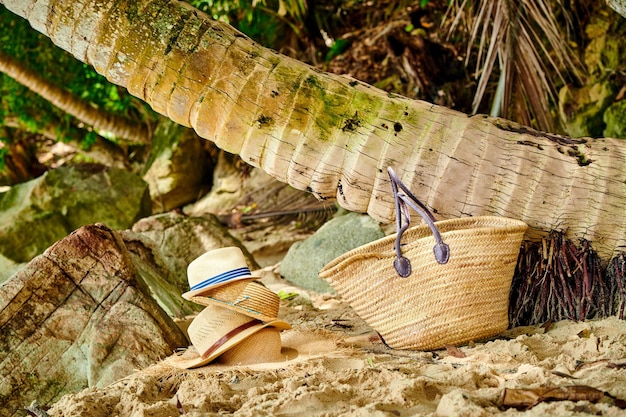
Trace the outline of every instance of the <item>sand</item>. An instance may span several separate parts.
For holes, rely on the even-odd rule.
[[[474,343],[454,349],[423,352],[393,350],[386,347],[377,335],[338,296],[312,293],[290,286],[274,276],[264,281],[272,290],[298,293],[295,297],[281,302],[280,317],[292,324],[293,329],[281,332],[283,347],[299,351],[296,357],[282,362],[241,366],[210,365],[192,370],[180,370],[168,365],[168,358],[105,388],[91,388],[62,398],[48,412],[52,417],[167,416],[209,416],[226,415],[249,416],[513,416],[626,416],[626,411],[616,406],[613,399],[605,397],[599,401],[577,400],[542,401],[519,410],[502,406],[504,389],[521,388],[588,386],[626,400],[626,322],[615,318],[583,322],[561,321],[545,327],[537,326],[512,329],[493,339]]]

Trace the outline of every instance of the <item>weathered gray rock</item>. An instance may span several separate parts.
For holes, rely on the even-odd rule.
[[[105,386],[172,353],[175,348],[188,345],[184,334],[147,293],[145,286],[137,277],[139,272],[133,258],[120,234],[102,226],[93,225],[80,228],[45,251],[0,287],[0,405],[0,417],[24,415],[22,408],[35,399],[43,406],[53,403],[65,394],[86,388]]]
[[[15,273],[16,273],[20,266],[24,264],[19,264],[7,258],[0,253],[0,284],[3,282]]]
[[[154,133],[151,152],[143,178],[149,185],[153,213],[165,212],[182,206],[196,200],[208,190],[211,179],[210,174],[211,163],[206,150],[207,141],[199,137],[192,129],[181,126],[169,120],[162,119]]]
[[[17,263],[25,263],[41,253],[54,243],[81,226],[98,222],[104,223],[113,229],[123,230],[128,228],[137,220],[150,214],[150,203],[146,184],[140,177],[121,169],[107,168],[99,165],[85,164],[51,170],[33,180],[13,187],[8,191],[0,194],[0,252],[7,258]]]
[[[141,219],[133,225],[132,231],[148,238],[153,241],[168,270],[172,271],[171,276],[167,281],[175,284],[178,294],[190,290],[186,273],[186,269],[189,263],[199,256],[210,250],[228,246],[237,246],[241,248],[251,269],[256,269],[260,267],[241,242],[232,236],[216,216],[210,214],[200,217],[190,217],[174,212],[169,212]]]
[[[143,290],[153,298],[169,317],[182,318],[199,311],[203,307],[182,298],[181,294],[189,289],[186,277],[186,271],[188,263],[184,258],[173,257],[156,242],[146,236],[130,231],[119,231],[118,233],[123,240],[128,251],[130,258],[137,273],[135,277]]]
[[[301,242],[296,243],[290,248],[280,266],[280,272],[283,277],[294,284],[304,288],[320,292],[334,292],[331,286],[318,276],[319,271],[329,262],[340,255],[352,249],[383,237],[384,233],[377,221],[366,215],[350,213],[331,220],[325,224],[311,237]]]
[[[203,216],[207,214],[216,214],[223,223],[228,225],[230,233],[241,241],[262,267],[273,266],[282,260],[291,245],[308,237],[335,213],[336,205],[332,202],[319,200],[311,193],[299,190],[277,180],[257,168],[242,168],[240,157],[221,151],[213,176],[213,187],[209,193],[198,201],[183,208],[183,212],[190,216]]]

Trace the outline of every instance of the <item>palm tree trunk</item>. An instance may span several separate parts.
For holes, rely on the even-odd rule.
[[[393,166],[402,179],[426,203],[436,210],[438,218],[495,214],[521,219],[531,225],[531,239],[551,230],[564,230],[569,238],[583,238],[594,242],[594,248],[607,258],[626,244],[626,145],[617,139],[573,139],[535,131],[502,119],[467,115],[431,104],[392,95],[355,80],[326,73],[262,47],[224,23],[214,21],[188,5],[172,0],[140,0],[131,2],[108,0],[48,0],[0,0],[6,7],[29,20],[31,25],[113,82],[149,103],[155,110],[183,125],[193,127],[199,135],[294,187],[312,192],[321,199],[337,198],[342,207],[386,221],[393,219],[392,200],[386,167]]]
[[[144,125],[96,108],[65,90],[45,79],[14,58],[0,52],[0,71],[5,73],[34,92],[38,94],[78,120],[101,131],[110,132],[117,137],[135,143],[147,143],[149,137],[148,128]]]

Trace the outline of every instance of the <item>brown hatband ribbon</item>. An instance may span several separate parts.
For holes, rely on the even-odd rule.
[[[202,359],[205,359],[211,355],[215,351],[229,340],[238,334],[249,328],[262,323],[260,320],[254,319],[230,331],[217,341],[208,349],[202,355]]]

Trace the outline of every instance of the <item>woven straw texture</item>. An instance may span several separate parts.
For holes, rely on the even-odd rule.
[[[408,278],[400,278],[393,266],[395,235],[391,235],[352,250],[330,262],[319,274],[329,283],[373,329],[379,332],[388,346],[398,349],[431,350],[490,337],[508,329],[508,305],[510,286],[521,244],[527,225],[521,221],[491,216],[481,216],[435,222],[444,240],[450,246],[450,260],[445,264],[438,264],[433,255],[434,238],[426,225],[412,227],[405,232],[402,239],[402,254],[411,261],[412,273]]]
[[[218,287],[212,290],[205,296],[194,296],[190,298],[191,301],[205,306],[216,305],[226,308],[263,321],[271,321],[276,319],[279,311],[280,301],[278,295],[260,283],[255,281],[239,281]]]

